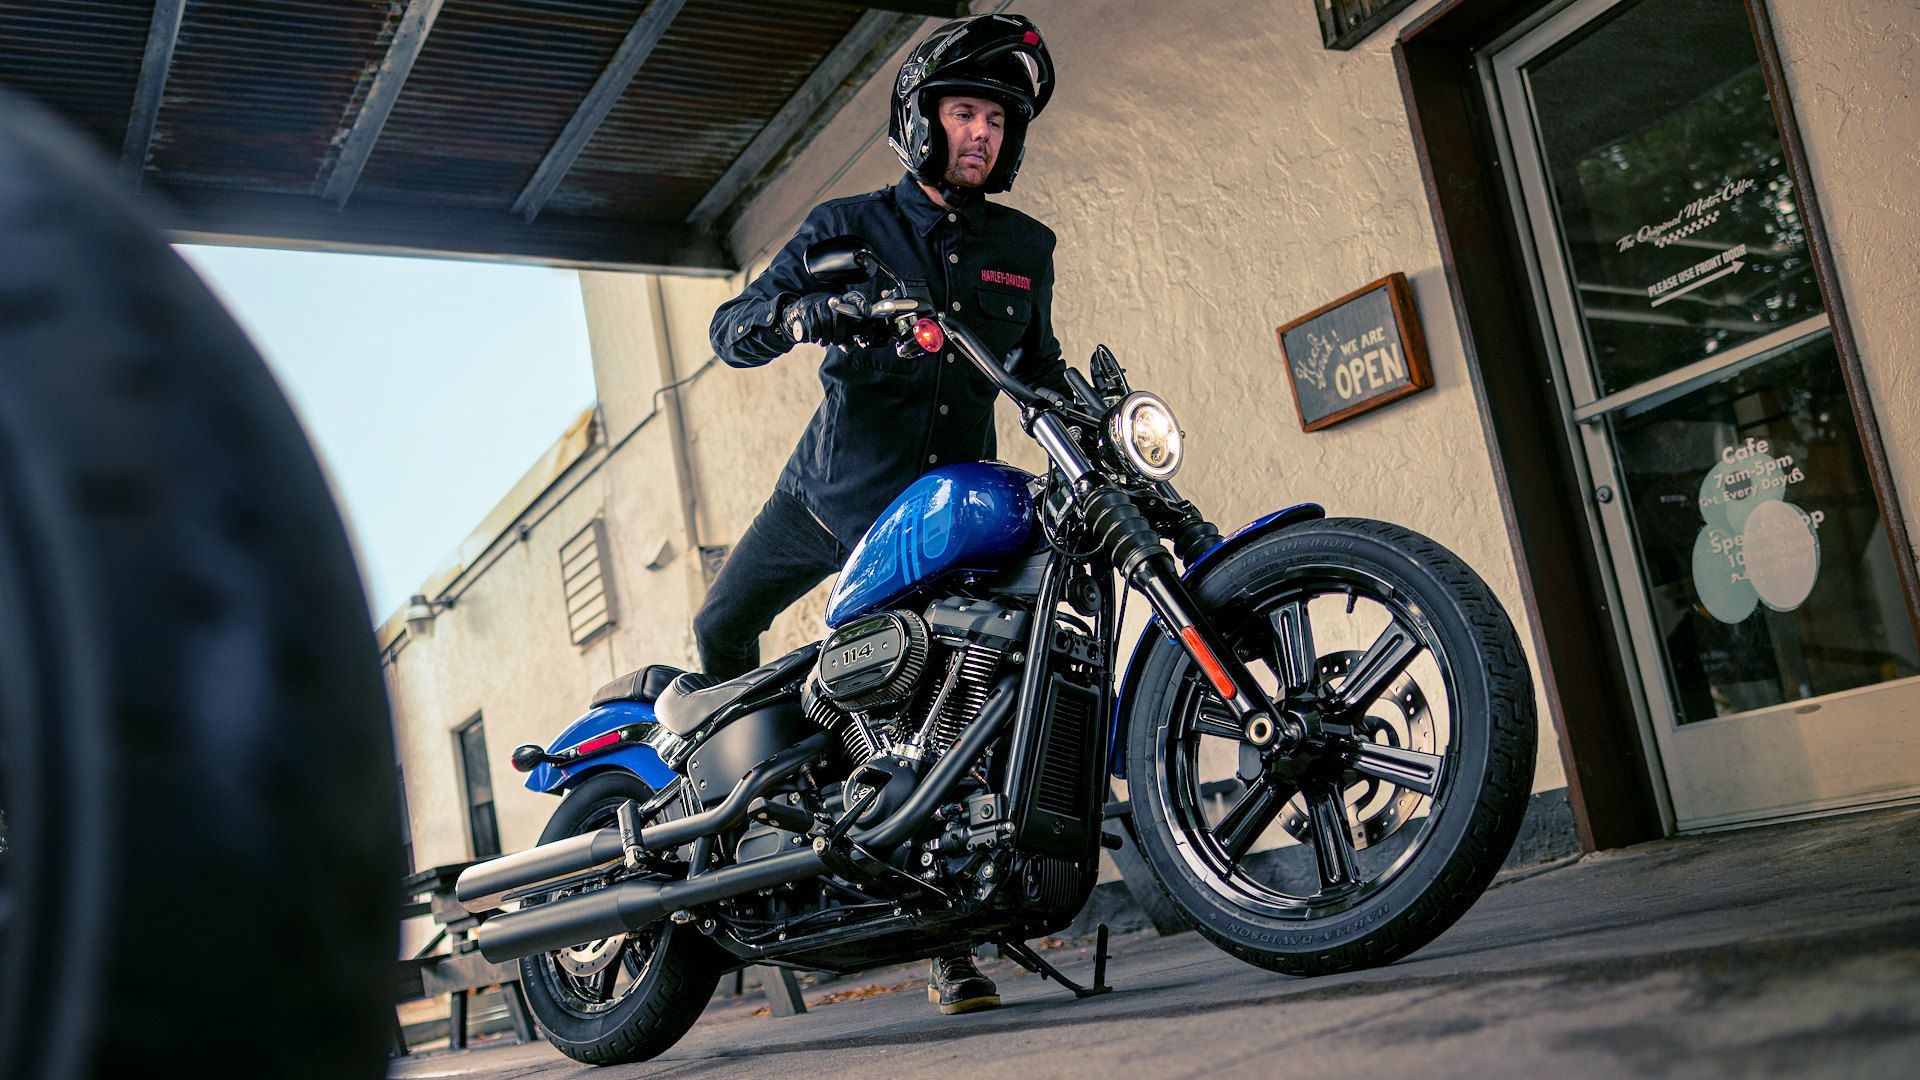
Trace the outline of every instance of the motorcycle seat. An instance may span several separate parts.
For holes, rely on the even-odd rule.
[[[622,676],[602,686],[592,695],[591,708],[615,701],[655,702],[676,677],[686,673],[684,669],[662,664],[653,664]]]
[[[760,689],[776,690],[810,667],[819,649],[815,642],[734,679],[723,681],[702,673],[686,672],[675,677],[654,703],[657,721],[670,732],[683,738],[689,737],[710,720],[730,707],[751,697]]]

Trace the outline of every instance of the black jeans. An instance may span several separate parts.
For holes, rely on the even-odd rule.
[[[759,638],[776,616],[842,567],[849,553],[792,494],[776,489],[732,550],[693,620],[695,640],[704,672],[728,680],[752,670],[760,664]]]

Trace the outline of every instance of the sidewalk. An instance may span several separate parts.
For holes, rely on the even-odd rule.
[[[1920,809],[1900,809],[1659,842],[1505,879],[1452,930],[1412,957],[1386,968],[1306,981],[1273,975],[1231,959],[1194,934],[1118,936],[1108,975],[1117,992],[1082,1003],[1035,977],[995,964],[1005,1009],[944,1019],[925,1003],[922,968],[873,973],[813,990],[809,1002],[865,987],[908,985],[898,991],[813,1006],[807,1015],[781,1019],[747,1016],[754,1002],[713,1008],[676,1048],[652,1063],[601,1070],[578,1066],[542,1043],[399,1060],[392,1077],[769,1077],[882,1074],[904,1077],[1139,1077],[1490,1076],[1903,1077],[1915,1075],[1920,1039]],[[1048,957],[1079,980],[1091,975],[1089,948],[1056,948]]]

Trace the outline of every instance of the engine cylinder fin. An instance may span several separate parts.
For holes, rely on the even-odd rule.
[[[947,694],[936,714],[927,717],[927,746],[936,753],[944,753],[973,718],[979,714],[992,688],[992,681],[1002,658],[1002,651],[975,642],[966,646],[960,655],[952,692]]]
[[[871,729],[859,716],[843,711],[818,690],[816,685],[810,683],[802,697],[808,718],[817,725],[836,736],[844,748],[849,761],[857,764],[868,760],[878,752],[878,743]]]

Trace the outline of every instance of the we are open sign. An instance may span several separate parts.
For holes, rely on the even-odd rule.
[[[1310,433],[1433,386],[1424,343],[1405,274],[1395,273],[1278,328],[1278,338],[1303,429]]]

